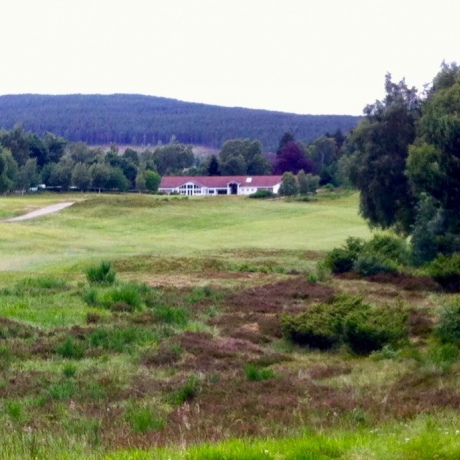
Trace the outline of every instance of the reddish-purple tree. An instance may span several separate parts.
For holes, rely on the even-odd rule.
[[[291,172],[296,175],[302,169],[306,174],[313,172],[314,166],[313,161],[307,157],[303,149],[294,141],[290,141],[285,144],[283,148],[277,156],[274,168],[274,174],[282,174],[285,172]]]

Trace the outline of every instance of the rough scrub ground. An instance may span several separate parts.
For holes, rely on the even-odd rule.
[[[418,414],[460,409],[460,388],[456,363],[449,368],[438,365],[424,353],[436,317],[438,296],[437,285],[415,277],[377,277],[369,280],[341,277],[320,282],[306,272],[297,272],[283,266],[284,253],[256,252],[235,255],[236,263],[229,264],[221,253],[214,258],[120,259],[113,262],[118,281],[112,286],[90,286],[84,278],[28,278],[14,282],[0,292],[3,313],[0,319],[0,426],[4,435],[22,432],[44,433],[84,440],[91,445],[109,448],[193,443],[249,436],[280,436],[328,428],[376,427],[383,422],[409,419]],[[367,357],[355,357],[345,349],[322,352],[297,347],[282,338],[280,314],[301,312],[315,304],[330,302],[338,292],[363,295],[367,301],[392,308],[402,302],[410,311],[410,344],[402,351],[393,350]],[[55,312],[71,310],[85,312],[67,326],[56,325],[50,320],[39,322],[51,304],[57,306]],[[35,321],[24,320],[24,309],[36,312]],[[309,253],[302,255],[314,264],[321,255]]]

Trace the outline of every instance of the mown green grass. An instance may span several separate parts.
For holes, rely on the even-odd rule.
[[[78,196],[74,198],[84,200],[58,213],[31,220],[13,223],[0,223],[0,271],[44,271],[68,268],[89,259],[97,260],[118,258],[141,254],[152,254],[165,257],[183,256],[214,253],[225,250],[250,249],[293,251],[304,250],[327,250],[342,243],[348,236],[369,237],[369,232],[363,220],[357,213],[357,195],[349,195],[333,201],[287,202],[280,200],[261,201],[235,197],[198,198],[194,199],[131,195],[104,196]],[[6,198],[0,199],[0,210],[3,214],[14,215],[21,209],[37,208],[51,203],[53,195],[39,196]],[[66,197],[66,201],[74,200],[73,195]],[[60,194],[54,202],[62,201]]]

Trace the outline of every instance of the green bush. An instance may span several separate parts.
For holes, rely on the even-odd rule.
[[[153,330],[136,326],[123,327],[125,328],[115,327],[100,327],[91,332],[88,337],[88,342],[91,347],[100,348],[107,351],[113,351],[118,353],[129,352],[132,345],[137,344],[142,344],[148,342],[153,342],[157,340],[157,335]]]
[[[249,198],[258,199],[268,199],[276,197],[276,196],[272,191],[268,190],[258,190],[258,191],[250,195],[249,194]]]
[[[144,295],[146,291],[146,287],[147,286],[131,282],[129,283],[121,283],[107,291],[102,297],[101,303],[107,308],[111,308],[113,304],[123,303],[133,307],[135,309],[140,309],[143,303]]]
[[[74,380],[64,380],[66,381],[56,382],[50,385],[47,392],[47,396],[55,400],[61,400],[59,401],[67,400],[74,396],[76,390],[76,386]]]
[[[68,337],[54,349],[55,353],[65,358],[72,359],[80,359],[84,357],[85,351],[85,345],[76,341],[72,337]]]
[[[363,276],[370,276],[380,273],[386,273],[397,272],[400,266],[409,265],[411,258],[410,248],[405,240],[396,236],[387,234],[377,234],[370,241],[366,242],[359,238],[348,238],[344,247],[333,249],[328,255],[325,260],[325,264],[334,274],[354,271]]]
[[[247,379],[251,381],[261,381],[269,379],[275,376],[273,370],[250,363],[244,367],[245,374]]]
[[[83,301],[89,306],[93,306],[97,305],[98,301],[98,292],[95,288],[91,288],[82,293],[82,297]]]
[[[460,292],[460,253],[455,253],[451,256],[439,255],[436,259],[427,266],[427,272],[443,289],[449,292]]]
[[[114,283],[116,275],[115,271],[111,267],[110,262],[102,262],[97,266],[90,267],[85,271],[87,279],[90,284],[102,284],[109,285]]]
[[[195,376],[190,376],[187,380],[184,385],[175,392],[172,396],[172,402],[175,404],[180,405],[186,402],[190,401],[195,398],[198,393],[200,389],[200,383],[199,379]]]
[[[129,423],[133,431],[136,432],[141,433],[149,431],[155,431],[163,429],[165,426],[165,422],[164,418],[159,416],[153,412],[151,408],[145,407],[130,407],[126,414],[126,419]]]
[[[352,297],[341,295],[336,297],[331,304],[321,304],[314,306],[303,312],[297,315],[293,316],[287,314],[281,315],[281,324],[283,333],[285,337],[295,343],[324,350],[332,348],[342,343],[343,331],[343,323],[344,319],[349,312],[355,308],[359,308],[362,302],[361,297]]]
[[[354,271],[359,274],[366,277],[375,275],[379,273],[395,273],[399,270],[397,264],[393,261],[382,256],[381,254],[369,252],[364,252],[359,255],[353,266]]]
[[[161,321],[168,324],[175,324],[181,326],[187,325],[188,319],[188,311],[183,307],[158,306],[157,306],[154,310],[155,316]]]
[[[363,249],[368,253],[373,254],[377,254],[388,260],[400,265],[409,265],[411,260],[411,252],[408,243],[403,239],[395,235],[387,234],[376,234],[371,240],[366,243]]]
[[[455,296],[446,303],[441,310],[439,318],[439,321],[435,330],[435,334],[440,341],[444,344],[452,343],[453,344],[460,344],[460,296]]]
[[[345,248],[335,248],[329,252],[325,260],[325,264],[332,272],[336,274],[348,272],[352,271],[354,265],[355,259],[353,255]]]
[[[335,248],[328,254],[325,260],[325,265],[335,274],[352,271],[355,262],[365,245],[365,241],[359,238],[349,237],[346,241],[345,247],[339,248]]]
[[[408,317],[407,313],[401,308],[373,308],[368,305],[363,305],[363,307],[355,311],[351,311],[344,320],[344,341],[354,353],[359,354],[366,355],[381,349],[387,345],[395,345],[408,335],[407,323]]]
[[[325,350],[344,344],[349,346],[354,353],[361,354],[368,354],[374,351],[382,349],[385,345],[395,345],[408,335],[407,322],[408,316],[406,311],[401,307],[397,308],[381,307],[377,308],[363,302],[362,297],[353,297],[341,295],[336,297],[331,304],[319,304],[295,316],[284,314],[281,318],[281,323],[283,334],[289,340],[297,344]]]

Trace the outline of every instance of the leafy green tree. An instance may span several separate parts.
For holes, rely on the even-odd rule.
[[[48,159],[49,161],[57,163],[61,158],[64,154],[66,145],[67,145],[67,140],[62,137],[57,136],[54,134],[49,132],[45,132],[43,140],[47,148],[48,152]]]
[[[119,167],[110,167],[109,170],[109,175],[108,179],[106,183],[106,189],[117,190],[121,192],[129,190],[130,182],[126,176],[124,175],[123,170]]]
[[[297,175],[297,180],[299,192],[302,195],[307,195],[309,192],[309,188],[307,178],[305,173],[303,169],[302,168]]]
[[[16,187],[22,190],[28,190],[30,187],[38,185],[39,177],[37,166],[37,158],[30,158],[26,161],[25,165],[19,168],[16,181]]]
[[[450,65],[443,64],[441,71],[434,79],[433,86],[422,106],[422,116],[420,120],[417,138],[409,150],[406,173],[412,188],[419,200],[413,240],[414,253],[419,263],[432,259],[436,253],[450,254],[460,250],[460,117],[460,68],[454,63]]]
[[[138,169],[135,182],[136,190],[142,193],[145,192],[146,188],[146,184],[145,173],[146,172],[144,164],[140,164]]]
[[[193,166],[195,158],[191,147],[178,143],[174,143],[164,146],[156,148],[153,154],[153,158],[155,163],[157,172],[161,175],[164,175],[176,173],[182,173],[187,168]]]
[[[256,175],[262,175],[270,173],[271,166],[263,154],[261,145],[259,141],[252,141],[249,139],[232,139],[227,141],[223,144],[219,154],[220,166],[220,170],[223,175],[243,175],[247,174]]]
[[[282,179],[282,183],[279,190],[279,194],[283,196],[293,196],[298,194],[299,190],[296,178],[291,172],[285,172],[283,175]]]
[[[76,142],[74,143],[69,143],[66,149],[67,152],[75,163],[91,163],[95,156],[93,151],[89,148],[87,144],[83,142]]]
[[[91,185],[91,177],[90,168],[86,163],[78,162],[73,169],[71,179],[72,185],[79,188],[80,190],[85,191],[89,189]]]
[[[90,169],[91,179],[91,183],[92,187],[100,191],[106,188],[110,177],[110,167],[104,163],[98,162],[91,165]]]
[[[139,166],[140,162],[139,153],[135,150],[130,148],[126,148],[123,154],[123,158],[130,162],[130,163],[134,165]]]
[[[333,176],[336,169],[336,164],[338,157],[338,147],[334,138],[323,136],[321,136],[313,142],[311,155],[314,162],[314,170],[315,174],[319,175],[321,179],[321,183],[324,184],[332,182]]]
[[[245,161],[243,156],[241,155],[233,156],[229,157],[226,161],[221,162],[220,166],[220,170],[223,175],[228,176],[245,175],[247,171],[247,165]]]
[[[5,148],[0,145],[0,193],[5,193],[9,191],[14,188],[17,176],[18,170],[18,166],[10,150]]]
[[[360,191],[360,212],[368,221],[371,226],[386,228],[395,226],[397,230],[408,233],[414,221],[414,208],[416,201],[411,189],[408,179],[404,172],[409,146],[415,140],[416,130],[416,125],[420,112],[420,105],[418,96],[415,88],[408,88],[404,80],[396,84],[391,81],[391,75],[387,74],[385,82],[386,98],[366,107],[365,111],[365,118],[353,132],[351,138],[356,148],[353,164],[350,170],[350,180]]]
[[[0,144],[4,147],[10,150],[18,166],[23,166],[29,157],[29,140],[28,135],[20,124],[16,124],[12,130],[8,131],[4,130],[0,131]]]
[[[49,160],[49,154],[48,149],[44,141],[37,136],[36,134],[32,133],[28,133],[29,151],[29,157],[37,159],[37,167],[41,169]]]
[[[251,175],[270,175],[272,167],[264,155],[260,153],[253,156],[247,167],[247,173]]]
[[[69,155],[64,155],[61,159],[56,165],[53,169],[49,179],[50,185],[62,187],[64,190],[70,187],[72,183],[72,174],[75,163],[70,157]]]
[[[207,167],[207,175],[212,176],[219,176],[220,174],[219,163],[216,155],[212,155],[210,158],[209,163]]]
[[[317,175],[307,174],[302,170],[300,170],[297,176],[298,189],[300,194],[303,195],[312,194],[316,194],[317,189],[319,188],[320,182],[320,176]]]
[[[156,172],[151,170],[147,170],[146,172],[145,170],[145,189],[153,193],[159,192],[158,191],[161,181],[161,176]]]

